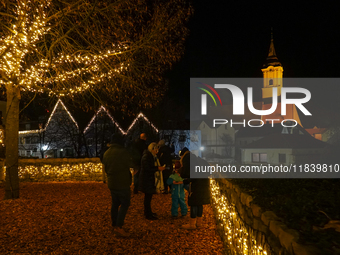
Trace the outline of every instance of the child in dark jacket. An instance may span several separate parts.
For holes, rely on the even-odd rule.
[[[178,215],[178,208],[180,205],[181,211],[181,215],[184,216],[186,215],[188,210],[185,201],[185,196],[183,180],[180,176],[178,172],[175,170],[173,174],[171,174],[167,180],[167,183],[170,187],[171,185],[172,199],[171,215],[176,218]]]

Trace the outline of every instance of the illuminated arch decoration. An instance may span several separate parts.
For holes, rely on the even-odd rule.
[[[73,117],[64,104],[61,99],[59,99],[56,104],[47,122],[44,130],[46,130],[56,110],[59,104],[61,104],[63,108],[68,114],[69,116],[76,126],[79,131],[78,123],[77,125],[77,123]]]
[[[127,135],[129,132],[133,127],[137,121],[137,120],[141,118],[145,120],[156,132],[157,134],[159,131],[149,120],[144,114],[140,112],[137,117],[136,117],[132,123],[129,127],[127,131],[126,132]]]
[[[79,131],[79,127],[77,123],[62,101],[63,100],[59,99],[56,104],[45,126],[45,128],[37,130],[31,130],[19,131],[19,135],[22,134],[29,134],[42,132],[46,131],[47,128],[59,104],[60,104],[67,113],[73,122],[76,126]]]
[[[123,135],[127,135],[131,130],[138,120],[139,119],[141,118],[154,129],[157,134],[159,131],[150,121],[144,114],[140,112],[137,116],[133,121],[129,127],[125,132],[120,126],[113,118],[105,107],[101,106],[97,112],[92,118],[91,120],[87,126],[84,131],[84,135],[86,133],[95,119],[101,111],[105,111],[115,125]]]
[[[126,135],[126,133],[113,118],[106,108],[103,106],[101,106],[95,115],[94,115],[89,123],[86,128],[85,128],[83,133],[85,134],[88,130],[92,124],[95,119],[97,118],[99,113],[103,111],[105,111],[108,116],[111,120],[112,122],[119,130],[123,135]]]
[[[114,124],[124,136],[128,134],[139,119],[143,119],[146,123],[150,125],[157,134],[159,131],[155,126],[141,111],[134,120],[126,131],[123,130],[117,122],[116,122],[112,116],[104,106],[101,106],[92,118],[87,126],[84,130],[83,133],[85,134],[88,130],[93,122],[100,112],[105,111],[106,113]],[[47,122],[45,126],[45,128],[37,130],[31,130],[19,131],[19,135],[22,134],[29,134],[42,132],[46,131],[47,128],[52,118],[53,117],[58,106],[60,104],[67,113],[79,131],[79,128],[78,124],[60,98],[58,100]]]

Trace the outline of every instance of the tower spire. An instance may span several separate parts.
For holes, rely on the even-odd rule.
[[[273,40],[273,27],[271,27],[271,40]]]
[[[282,66],[278,59],[276,55],[275,46],[274,48],[273,32],[273,28],[271,28],[271,40],[269,50],[268,56],[264,65],[264,67],[273,66]]]

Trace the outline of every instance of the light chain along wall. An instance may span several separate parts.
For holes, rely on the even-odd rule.
[[[35,182],[52,181],[103,181],[106,177],[103,172],[103,166],[101,163],[99,158],[85,158],[81,159],[59,158],[53,158],[49,159],[19,159],[18,173],[20,181],[31,181]],[[0,181],[5,181],[5,169],[2,164],[0,175]]]
[[[217,223],[218,230],[225,245],[230,250],[229,254],[256,255],[272,255],[276,254],[283,255],[304,255],[323,254],[313,246],[302,245],[298,243],[299,235],[297,231],[288,228],[273,212],[269,211],[264,212],[260,207],[252,202],[253,198],[249,195],[241,192],[239,187],[225,179],[210,179],[212,203]]]

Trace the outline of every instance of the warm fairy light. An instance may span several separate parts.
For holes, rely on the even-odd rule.
[[[3,141],[4,143],[4,132],[1,128],[0,131],[0,145],[4,146]]]
[[[243,221],[238,215],[237,211],[234,204],[230,203],[225,195],[221,193],[219,186],[215,180],[211,179],[210,182],[212,202],[217,214],[218,221],[223,229],[228,241],[231,248],[235,249],[235,254],[254,255],[265,255],[269,254],[269,249],[264,249],[263,246],[256,246],[256,236],[253,236],[253,231],[251,231],[249,226],[246,225]]]
[[[97,112],[93,117],[87,127],[85,128],[84,133],[88,130],[95,119],[100,112],[104,110],[108,115],[112,121],[120,131],[123,135],[127,135],[129,132],[140,118],[142,118],[158,133],[159,131],[149,120],[143,113],[139,113],[137,117],[134,119],[132,123],[127,130],[128,131],[124,131],[113,118],[105,107],[101,106]]]
[[[127,134],[130,131],[135,124],[136,122],[139,118],[143,118],[157,133],[159,132],[157,128],[149,121],[147,117],[144,116],[144,114],[140,113],[139,114],[134,120],[126,132]]]
[[[0,38],[0,68],[1,72],[0,85],[5,86],[18,86],[22,91],[41,92],[46,92],[50,95],[63,96],[70,94],[70,95],[84,91],[99,83],[111,80],[118,73],[127,70],[128,65],[123,63],[116,63],[116,67],[111,70],[101,64],[108,59],[124,53],[129,48],[125,45],[113,44],[112,49],[94,54],[88,54],[67,55],[60,53],[51,59],[47,59],[37,53],[37,43],[42,41],[51,28],[51,24],[47,21],[51,18],[46,16],[46,12],[51,2],[50,0],[40,1],[29,0],[17,2],[14,22],[10,28],[11,34]],[[73,88],[68,88],[56,89],[55,84],[61,84],[65,82],[79,82],[80,75],[83,81]],[[27,67],[27,57],[39,59],[36,62]]]
[[[124,131],[119,125],[113,118],[107,109],[103,106],[102,105],[93,117],[87,126],[84,130],[84,135],[88,130],[93,122],[101,111],[105,111],[106,113],[119,130],[123,135],[127,135],[136,123],[139,118],[143,118],[158,134],[158,130],[149,120],[143,113],[139,113],[137,117],[135,118],[130,126],[127,131]],[[51,114],[46,123],[45,128],[37,130],[29,130],[19,131],[20,135],[37,133],[46,131],[47,126],[49,125],[54,114],[57,109],[59,104],[61,104],[61,105],[70,117],[73,122],[76,126],[79,131],[79,129],[78,124],[66,107],[62,100],[60,98],[55,105]],[[1,134],[3,133],[0,133],[0,140],[1,138]]]
[[[120,126],[113,118],[106,108],[102,106],[101,106],[91,120],[87,126],[84,130],[84,134],[86,133],[92,124],[95,119],[101,111],[105,111],[111,120],[113,122],[123,135],[127,135],[128,133],[133,127],[139,118],[143,118],[158,134],[159,131],[149,120],[144,114],[140,113],[139,114],[134,120],[126,132]],[[61,104],[64,109],[67,113],[76,126],[79,131],[79,129],[78,124],[66,107],[60,98],[58,100],[46,124],[44,129],[35,130],[31,130],[19,131],[19,134],[29,134],[42,132],[46,131],[47,127],[49,124],[59,104]],[[0,140],[1,138],[1,132],[0,134]]]
[[[41,129],[39,130],[31,130],[19,131],[19,134],[29,134],[42,132],[45,130]]]
[[[74,163],[76,164],[50,165],[25,165],[24,167],[20,166],[18,168],[18,172],[19,178],[33,178],[31,179],[38,178],[48,177],[52,178],[55,177],[55,178],[64,177],[76,177],[80,175],[93,174],[102,174],[102,163]]]
[[[71,119],[74,123],[79,130],[79,128],[77,122],[75,120],[64,104],[61,99],[59,99],[56,104],[46,124],[45,129],[45,131],[50,122],[59,104],[60,103],[64,109],[68,114]]]
[[[46,124],[44,129],[35,130],[31,130],[19,131],[19,134],[27,134],[38,133],[46,131],[46,129],[50,122],[59,104],[61,104],[64,109],[67,113],[78,129],[79,129],[77,122],[75,120],[64,104],[61,99],[59,99],[56,104]]]
[[[98,116],[98,115],[101,111],[105,111],[106,113],[112,121],[124,136],[125,135],[127,134],[118,124],[113,118],[105,107],[101,106],[97,112],[92,118],[90,122],[86,128],[85,127],[84,134],[86,133],[86,132],[90,127],[93,122]]]

